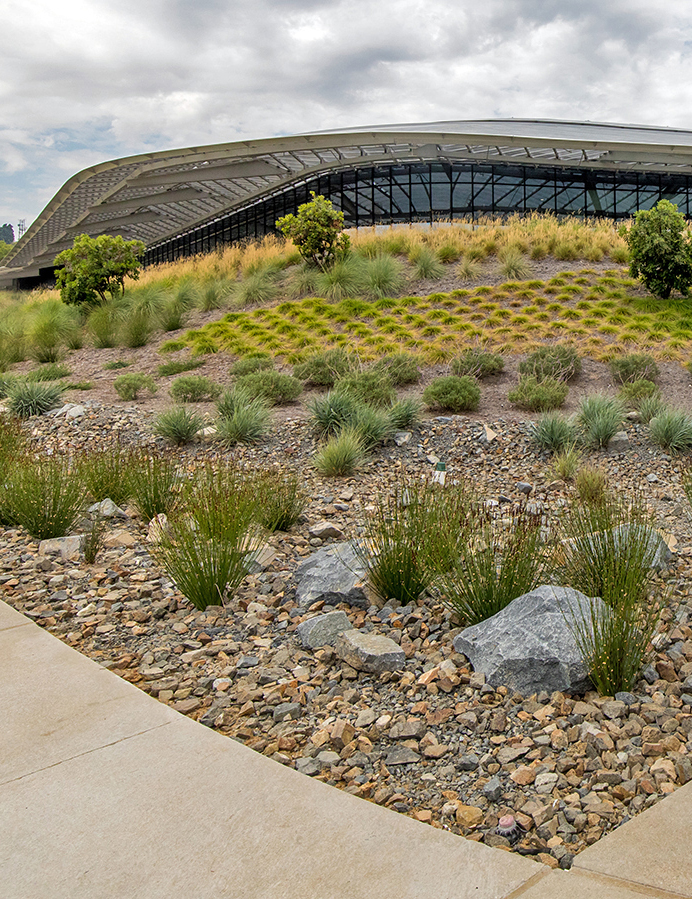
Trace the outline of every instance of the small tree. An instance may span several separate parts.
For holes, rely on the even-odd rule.
[[[286,237],[291,239],[305,260],[324,270],[332,266],[335,261],[347,253],[350,243],[348,235],[343,234],[344,220],[343,213],[335,209],[331,201],[311,191],[312,200],[299,206],[297,215],[290,214],[276,220],[276,226]]]
[[[13,244],[15,240],[14,230],[12,225],[8,223],[4,223],[3,225],[0,225],[0,242],[4,242],[6,244]]]
[[[141,256],[145,249],[145,244],[138,240],[126,241],[120,236],[101,235],[93,239],[84,233],[75,238],[72,249],[65,250],[56,256],[54,264],[61,267],[56,274],[57,284],[61,291],[61,298],[65,303],[80,305],[94,305],[123,294],[125,277],[137,279],[141,265]]]
[[[630,229],[621,229],[630,249],[630,274],[634,277],[640,277],[647,289],[657,296],[666,299],[674,289],[686,296],[692,283],[692,245],[683,215],[677,211],[677,206],[665,199],[658,202],[652,210],[642,210],[636,213],[634,222]]]

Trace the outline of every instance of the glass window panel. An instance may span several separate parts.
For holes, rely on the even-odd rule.
[[[432,208],[436,211],[441,211],[448,212],[450,209],[450,186],[449,179],[445,176],[443,181],[432,183]]]
[[[555,211],[559,214],[585,214],[585,196],[584,185],[581,177],[575,184],[574,180],[565,180],[557,179],[555,187]]]
[[[470,182],[464,182],[460,181],[455,184],[453,189],[452,206],[454,213],[470,213],[472,210],[472,186]]]
[[[555,203],[555,185],[554,178],[548,175],[542,176],[531,175],[525,179],[525,208],[528,210],[541,210],[554,211]]]
[[[413,214],[429,214],[430,210],[430,203],[429,184],[427,181],[427,172],[425,176],[417,175],[412,175],[411,182],[411,204]]]
[[[475,175],[473,185],[473,207],[475,212],[493,212],[492,172],[488,171],[486,172],[479,172]]]
[[[523,187],[523,178],[503,173],[495,177],[494,203],[494,207],[497,212],[515,211],[523,209],[524,192]]]

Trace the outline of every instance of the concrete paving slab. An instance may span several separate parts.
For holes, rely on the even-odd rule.
[[[573,869],[603,874],[642,886],[678,894],[688,899],[692,896],[692,796],[692,782],[681,788],[639,816],[611,833],[577,856]]]
[[[517,899],[571,899],[684,899],[680,895],[630,884],[607,877],[579,872],[574,870],[567,872],[554,870],[547,876],[525,890],[521,889],[517,895]]]
[[[11,628],[33,624],[29,619],[5,603],[0,601],[0,631]]]
[[[127,739],[0,787],[0,864],[3,899],[78,899],[82,897],[155,899],[221,897],[252,899],[372,899],[379,896],[400,899],[499,899],[544,876],[546,869],[531,861],[477,844],[396,814],[305,777],[179,715],[177,722]]]
[[[82,656],[22,616],[18,616],[27,626],[8,627],[0,631],[0,685],[0,784],[177,719],[177,713],[145,695],[118,677]],[[5,621],[14,621],[4,604],[0,602],[0,613]]]

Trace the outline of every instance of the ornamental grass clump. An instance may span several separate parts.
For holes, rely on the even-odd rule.
[[[257,443],[268,433],[272,418],[271,410],[265,400],[258,398],[252,398],[242,387],[234,386],[232,389],[225,391],[217,404],[217,410],[219,417],[216,423],[217,438],[222,445],[229,448],[240,443]]]
[[[315,398],[309,405],[312,426],[319,437],[329,437],[334,436],[354,421],[359,405],[357,399],[350,394],[332,391],[323,396]]]
[[[385,373],[393,386],[400,387],[412,384],[416,384],[420,381],[421,375],[416,358],[408,353],[395,353],[382,357],[373,367],[374,371]]]
[[[20,418],[25,419],[35,415],[42,415],[59,405],[62,398],[63,388],[61,384],[52,382],[34,382],[17,379],[8,386],[6,395],[8,411]]]
[[[343,477],[353,475],[363,463],[365,458],[365,448],[363,438],[360,432],[351,426],[339,431],[336,436],[332,436],[328,441],[317,453],[314,458],[314,465],[319,474],[329,477]]]
[[[358,402],[373,406],[380,407],[391,405],[396,398],[396,393],[387,374],[380,371],[372,370],[346,375],[337,382],[336,391],[354,397]]]
[[[273,360],[269,354],[263,353],[253,353],[237,360],[231,368],[231,375],[236,378],[240,378],[247,375],[262,371],[270,370],[274,368],[274,364]]]
[[[442,488],[435,484],[413,480],[396,484],[392,493],[379,498],[366,523],[364,540],[356,546],[357,552],[367,569],[369,582],[382,601],[394,599],[401,605],[416,602],[425,591],[431,587],[441,569],[446,569],[459,550],[467,525],[470,500],[467,489],[463,486]]]
[[[92,503],[109,499],[119,507],[123,507],[132,495],[129,475],[132,467],[132,451],[116,444],[97,450],[87,450],[75,458],[75,468],[86,489]]]
[[[154,421],[154,432],[173,445],[180,446],[190,443],[204,426],[204,420],[200,415],[184,407],[180,406],[165,411],[159,414]]]
[[[194,370],[203,366],[205,361],[196,359],[188,359],[184,360],[171,360],[158,366],[157,373],[159,377],[165,377],[182,374],[186,372]]]
[[[2,502],[3,515],[16,524],[22,527],[33,537],[40,540],[66,536],[85,507],[86,497],[85,487],[66,456],[57,455],[38,459],[23,458],[10,467],[6,477]]]
[[[516,598],[530,591],[544,581],[547,568],[547,558],[544,547],[540,515],[534,515],[523,507],[500,517],[482,503],[476,501],[468,518],[467,531],[468,537],[461,553],[441,578],[441,589],[446,603],[460,623],[466,626],[485,620],[500,611]]]
[[[660,404],[662,403],[660,391],[654,382],[646,379],[639,379],[622,384],[618,395],[620,400],[626,408],[638,412],[643,401],[657,398]]]
[[[309,356],[302,362],[294,366],[294,376],[310,386],[332,388],[339,379],[356,370],[357,366],[357,361],[354,355],[341,348],[315,353]]]
[[[122,400],[127,401],[131,401],[136,400],[141,392],[145,390],[151,394],[155,393],[157,389],[152,377],[140,372],[133,372],[124,374],[116,377],[113,383],[114,388]]]
[[[692,449],[692,417],[683,411],[678,409],[663,407],[656,415],[649,420],[649,430],[652,441],[666,450],[673,453],[681,453]]]
[[[600,394],[593,394],[582,399],[576,415],[576,421],[579,428],[581,440],[588,446],[603,448],[607,446],[609,442],[622,427],[625,416],[625,409],[618,398]]]
[[[650,516],[637,500],[631,506],[610,494],[598,503],[576,503],[563,519],[563,532],[556,563],[556,574],[561,584],[572,586],[589,597],[600,598],[602,603],[591,600],[587,611],[567,620],[595,687],[603,696],[631,690],[641,667],[658,619],[660,603],[653,595],[654,570],[660,539]]]
[[[541,447],[554,453],[562,451],[574,445],[576,441],[576,434],[573,422],[563,414],[558,412],[550,412],[540,417],[531,427],[531,435],[534,441]]]
[[[393,430],[404,430],[416,427],[420,422],[421,403],[415,398],[405,398],[392,404],[387,411],[389,421]]]
[[[455,413],[474,411],[478,408],[480,400],[480,390],[474,378],[467,376],[460,376],[451,375],[438,378],[432,381],[424,391],[423,396],[423,401],[430,409]]]
[[[181,592],[197,609],[204,610],[210,605],[222,605],[228,595],[232,595],[249,572],[258,544],[254,528],[256,500],[246,482],[232,468],[213,469],[208,465],[201,473],[197,472],[192,486],[185,492],[185,502],[177,513],[170,516],[167,527],[162,529],[159,542],[152,546],[152,553]]]
[[[134,505],[144,520],[148,522],[161,513],[168,514],[174,507],[178,501],[180,481],[176,460],[170,456],[158,453],[149,453],[143,450],[131,453],[128,479],[130,496]]]
[[[280,531],[287,531],[300,520],[308,503],[308,498],[296,472],[285,470],[269,470],[258,474],[253,483],[257,493],[256,515],[262,527],[271,532]]]

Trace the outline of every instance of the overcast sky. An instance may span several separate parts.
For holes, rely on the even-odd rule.
[[[692,127],[692,2],[683,0],[291,0],[0,0],[0,224],[25,218],[28,226],[69,176],[93,163],[152,150],[362,125],[482,118],[534,117]]]

